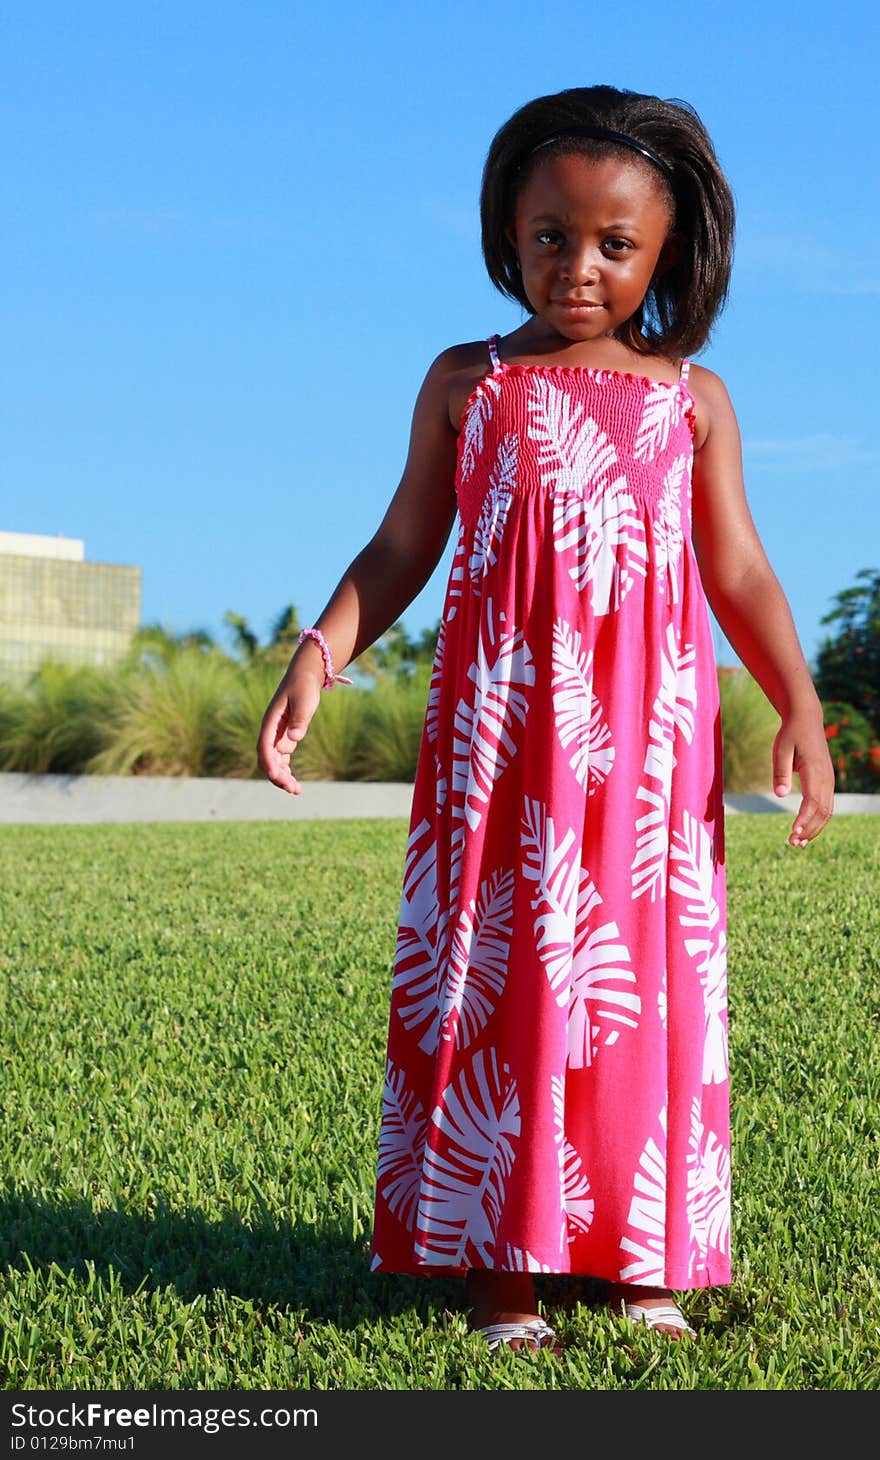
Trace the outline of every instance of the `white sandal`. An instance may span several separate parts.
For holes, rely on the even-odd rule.
[[[624,1303],[625,1316],[634,1323],[644,1322],[650,1330],[662,1324],[687,1333],[692,1337],[697,1338],[696,1331],[690,1326],[678,1306],[671,1303],[648,1308],[636,1303]]]
[[[472,1330],[484,1338],[491,1351],[516,1339],[523,1340],[524,1351],[531,1350],[532,1343],[536,1345],[537,1349],[553,1347],[557,1338],[556,1331],[539,1317],[527,1322],[515,1322],[491,1324]]]

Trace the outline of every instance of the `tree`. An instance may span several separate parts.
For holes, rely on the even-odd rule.
[[[178,634],[172,629],[157,622],[141,625],[132,637],[124,662],[125,668],[166,668],[181,651],[190,648],[196,649],[207,655],[221,653],[208,630],[195,629]]]
[[[430,669],[436,650],[440,627],[439,619],[434,629],[422,629],[416,637],[409,635],[402,621],[397,621],[372,645],[368,646],[346,670],[356,684],[363,685],[365,681],[412,681],[420,670]],[[236,648],[242,662],[271,661],[285,665],[297,650],[300,621],[296,605],[290,604],[281,611],[272,626],[268,643],[262,647],[244,618],[228,610],[224,619],[236,636]]]
[[[822,624],[837,624],[836,636],[825,638],[817,653],[814,683],[820,700],[838,702],[852,706],[869,720],[876,735],[880,735],[880,570],[864,568],[856,574],[857,585],[836,594],[836,606],[821,619]]]
[[[245,663],[251,663],[259,649],[259,641],[257,636],[251,629],[244,617],[229,610],[224,615],[224,621],[232,631],[234,642],[234,647],[241,661]]]
[[[395,622],[371,649],[371,659],[370,672],[396,679],[412,679],[420,667],[431,666],[436,650],[441,620],[434,629],[423,629],[417,638],[411,637],[400,620]]]
[[[234,648],[240,662],[245,665],[268,661],[286,662],[295,652],[300,625],[297,610],[291,603],[281,611],[272,625],[268,642],[262,647],[258,636],[245,617],[228,609],[224,615],[224,621],[231,630],[234,638]]]

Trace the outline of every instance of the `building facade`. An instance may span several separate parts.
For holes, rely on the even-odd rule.
[[[47,657],[64,662],[109,667],[123,658],[141,621],[141,567],[86,561],[82,540],[0,531],[0,681],[21,687]]]

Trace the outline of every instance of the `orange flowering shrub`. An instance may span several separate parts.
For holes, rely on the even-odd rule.
[[[826,738],[829,744],[835,771],[835,789],[839,791],[880,793],[880,744],[867,717],[851,705],[836,701],[823,702],[823,714]]]

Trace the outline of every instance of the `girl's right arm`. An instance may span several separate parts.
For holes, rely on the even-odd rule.
[[[456,515],[455,476],[457,438],[449,416],[449,381],[458,353],[454,348],[439,355],[428,370],[416,400],[404,473],[376,532],[346,570],[314,626],[323,632],[336,674],[390,629],[428,582],[443,553]],[[298,647],[263,717],[257,748],[258,765],[272,783],[294,795],[302,789],[290,770],[291,753],[302,738],[320,701],[324,677],[323,660],[319,645],[309,637]]]
[[[796,632],[789,603],[763,548],[746,498],[739,427],[730,397],[721,378],[704,367],[695,367],[695,380],[708,421],[707,431],[694,459],[692,512],[693,541],[708,602],[727,640],[779,714],[781,723],[772,748],[773,785],[778,796],[789,793],[793,771],[800,777],[801,800],[789,837],[789,845],[803,847],[820,834],[833,812],[834,771],[823,726],[823,710]]]

